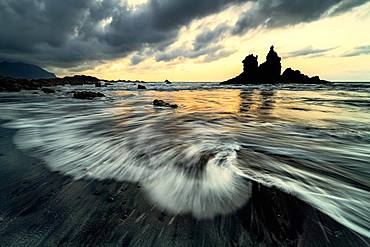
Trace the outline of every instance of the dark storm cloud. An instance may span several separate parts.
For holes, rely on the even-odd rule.
[[[303,0],[257,0],[252,8],[248,10],[243,14],[240,17],[233,31],[233,34],[242,34],[251,29],[258,27],[262,27],[273,28],[313,21],[325,16],[338,14],[352,9],[369,1],[365,0],[311,0],[307,1]]]
[[[249,0],[254,6],[241,16],[236,26],[231,28],[223,24],[212,30],[207,29],[195,39],[192,50],[185,49],[169,50],[166,48],[177,39],[178,32],[181,27],[190,23],[194,20],[224,10],[229,6],[249,2],[245,0],[151,0],[146,4],[140,5],[134,10],[128,6],[126,2],[118,0],[0,0],[0,59],[20,60],[46,66],[65,67],[88,67],[98,61],[103,61],[127,56],[134,51],[139,53],[132,57],[132,64],[140,63],[147,55],[152,55],[160,61],[168,61],[180,56],[191,58],[207,55],[215,58],[228,53],[218,42],[232,30],[234,34],[240,34],[262,25],[269,27],[274,27],[315,20],[331,10],[331,15],[346,11],[365,2],[353,0],[314,0],[310,1],[266,0]],[[155,50],[148,53],[142,53],[143,48]]]
[[[124,56],[133,51],[138,50],[147,45],[164,47],[175,40],[180,27],[187,24],[193,20],[221,10],[231,4],[241,2],[241,0],[190,0],[186,1],[180,0],[151,0],[148,4],[140,5],[133,11],[125,2],[117,0],[32,0],[1,0],[0,5],[0,57],[11,59],[15,59],[62,67],[70,67],[91,60],[105,60]],[[104,28],[103,22],[108,23]]]
[[[315,48],[311,46],[309,46],[302,49],[297,50],[289,52],[283,55],[286,58],[296,57],[309,56],[315,56],[322,55],[329,51],[333,50],[337,47],[325,48],[321,49],[319,48]]]
[[[366,45],[364,46],[360,46],[356,47],[352,50],[347,52],[342,55],[344,57],[350,57],[364,55],[370,55],[370,45]]]
[[[228,35],[240,35],[259,27],[272,28],[293,25],[300,23],[313,21],[322,17],[336,15],[368,2],[364,0],[312,0],[308,1],[298,0],[257,0],[251,1],[251,8],[241,15],[235,26],[231,26],[225,23],[221,24],[212,30],[205,28],[201,32],[195,39],[193,43],[194,50],[206,50],[208,46],[216,45],[223,38]],[[313,56],[322,54],[335,48],[323,49],[309,47],[287,55],[290,56]],[[181,50],[171,51],[168,54],[160,55],[171,60],[176,58],[176,55],[183,56],[190,53],[186,49],[182,52]],[[217,54],[222,54],[229,55],[229,51],[221,51]],[[217,57],[215,52],[208,57]],[[204,55],[201,51],[199,55]]]
[[[222,51],[225,47],[218,45],[214,46],[207,46],[200,49],[194,49],[178,48],[170,51],[159,53],[155,56],[156,61],[163,61],[167,62],[175,59],[180,57],[183,58],[191,58],[189,59],[195,58],[206,55],[215,54]]]
[[[225,24],[222,24],[211,30],[207,28],[200,33],[195,39],[194,43],[193,44],[195,50],[198,50],[205,46],[207,46],[211,43],[214,43],[218,41],[224,37],[227,33],[229,28],[230,27]]]

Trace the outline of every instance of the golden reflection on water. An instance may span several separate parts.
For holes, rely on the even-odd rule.
[[[148,106],[144,110],[151,113],[160,113],[150,105],[154,99],[160,99],[172,103],[178,104],[180,107],[174,111],[177,115],[201,113],[215,114],[217,117],[238,116],[248,115],[249,119],[253,118],[265,121],[278,120],[295,122],[321,126],[330,124],[330,121],[345,120],[368,121],[369,114],[366,114],[352,110],[347,107],[336,103],[347,99],[343,96],[322,91],[299,91],[277,90],[247,89],[218,89],[214,90],[189,90],[167,91],[120,91],[114,92],[115,96],[133,96],[134,102],[124,100],[117,105],[120,109],[119,114],[131,113],[135,111],[134,107],[142,105],[137,102],[135,98]]]
[[[195,113],[199,112],[225,114],[238,114],[241,103],[240,90],[226,90],[191,90],[169,91],[143,91],[137,92],[121,91],[115,92],[115,96],[124,96],[135,95],[141,97],[149,103],[150,103],[155,99],[160,99],[172,103],[176,104],[180,106],[176,111],[176,113]]]
[[[281,119],[297,122],[305,122],[306,124],[317,125],[330,125],[330,122],[345,121],[361,121],[365,117],[364,113],[351,109],[349,106],[344,104],[344,99],[349,99],[343,96],[322,91],[318,91],[314,92],[310,91],[297,91],[279,90],[275,92],[273,112],[272,110],[271,116]]]

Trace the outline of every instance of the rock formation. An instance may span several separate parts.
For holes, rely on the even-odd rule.
[[[263,83],[273,83],[280,82],[280,77],[282,65],[281,67],[281,59],[278,55],[274,50],[274,46],[271,46],[268,54],[266,57],[266,61],[259,66],[258,71],[258,79]]]
[[[82,91],[76,91],[78,92],[74,92],[73,97],[77,99],[93,99],[97,97],[105,97],[105,95],[99,92]]]
[[[153,102],[154,107],[155,106],[166,107],[174,108],[178,108],[178,105],[176,104],[171,104],[166,102],[162,100],[155,99]]]
[[[290,68],[287,68],[283,73],[281,77],[281,80],[286,83],[298,83],[296,82],[303,83],[319,83],[323,82],[318,76],[310,77],[301,73],[299,70],[294,70]]]
[[[224,84],[260,84],[267,83],[271,84],[280,83],[323,83],[327,82],[320,79],[318,76],[310,77],[301,73],[299,70],[293,70],[290,68],[286,69],[282,75],[281,74],[282,67],[281,63],[281,59],[275,51],[272,45],[266,57],[266,61],[259,66],[258,65],[258,56],[254,56],[253,54],[249,55],[242,61],[243,65],[243,72],[236,77],[221,83]]]
[[[56,92],[55,89],[49,88],[41,88],[41,91],[47,94],[51,94]]]

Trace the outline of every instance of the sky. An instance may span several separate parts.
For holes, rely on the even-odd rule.
[[[38,65],[60,76],[83,74],[95,76],[104,79],[124,79],[152,81],[222,81],[238,75],[242,69],[241,61],[249,54],[258,55],[260,64],[264,61],[270,46],[274,45],[275,49],[282,58],[283,69],[291,67],[311,76],[318,75],[324,79],[336,81],[370,81],[370,1],[358,0],[180,0],[0,0],[0,60],[27,62]]]

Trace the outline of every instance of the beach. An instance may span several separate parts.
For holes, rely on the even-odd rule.
[[[326,85],[221,85],[213,83],[144,83],[147,89],[138,91],[136,83],[117,83],[97,89],[93,85],[61,86],[55,87],[56,93],[49,94],[34,90],[0,94],[1,125],[0,130],[0,246],[238,246],[267,245],[298,246],[366,246],[370,244],[369,221],[370,196],[369,187],[370,96],[369,83],[337,83]],[[71,91],[85,90],[105,93],[105,97],[89,100],[73,99]],[[152,106],[156,98],[179,106],[177,108]]]

